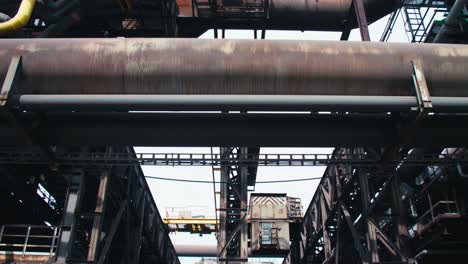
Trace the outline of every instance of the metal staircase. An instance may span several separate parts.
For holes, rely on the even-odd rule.
[[[401,8],[394,11],[391,15],[383,33],[380,41],[388,41],[396,22],[397,18],[401,14],[409,42],[425,42],[427,37],[431,30],[434,20],[438,14],[444,13],[448,11],[448,1],[426,0],[403,0],[401,4]]]
[[[411,42],[423,42],[426,35],[426,30],[427,30],[426,26],[424,22],[426,16],[428,12],[426,11],[423,16],[420,7],[404,7],[403,9],[405,25],[406,32],[410,34]]]

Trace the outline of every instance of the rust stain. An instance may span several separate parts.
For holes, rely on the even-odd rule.
[[[176,2],[179,8],[179,16],[187,17],[191,17],[192,15],[192,1],[190,0],[177,0]]]

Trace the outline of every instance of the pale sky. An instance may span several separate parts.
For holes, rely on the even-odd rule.
[[[213,185],[209,184],[170,182],[158,180],[147,179],[149,185],[162,216],[165,216],[165,208],[194,206],[195,207],[203,207],[210,216],[214,215]],[[302,198],[303,210],[306,210],[314,193],[319,181],[311,181],[275,184],[258,184],[255,189],[256,192],[271,193],[286,193],[290,196]],[[190,179],[212,181],[211,167],[184,167],[180,166],[170,167],[143,166],[144,175],[180,179]],[[257,181],[292,179],[322,176],[325,167],[259,167]],[[266,31],[266,39],[311,40],[339,40],[342,32],[311,32],[289,31]],[[170,235],[174,244],[207,244],[216,245],[215,235],[207,235],[201,236],[178,233]],[[332,148],[262,148],[260,153],[331,153]],[[136,152],[203,153],[210,153],[210,148],[165,148],[136,148]],[[389,40],[391,42],[408,42],[401,17],[399,17]],[[388,20],[388,16],[369,26],[371,41],[379,41],[383,30]],[[226,38],[233,39],[254,39],[253,30],[226,30]],[[355,41],[360,41],[359,29],[351,31],[350,40]],[[201,258],[180,258],[182,264],[192,264]],[[214,32],[209,30],[199,38],[213,38]],[[271,259],[276,263],[281,263],[283,259]],[[219,148],[214,148],[214,152],[219,152]],[[259,263],[260,260],[253,260],[253,263]],[[261,261],[269,261],[269,259],[262,259]],[[219,173],[216,177],[219,181]]]

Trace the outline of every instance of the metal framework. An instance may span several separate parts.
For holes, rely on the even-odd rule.
[[[422,42],[431,42],[429,39],[426,41],[428,36],[434,37],[434,30],[433,26],[435,19],[438,15],[445,14],[450,10],[449,1],[427,0],[403,0],[400,8],[395,10],[390,16],[385,29],[382,34],[380,41],[387,42],[399,17],[402,18],[407,35],[410,42],[420,43]]]
[[[467,184],[464,180],[460,181],[463,175],[446,166],[426,167],[408,167],[404,161],[394,169],[385,169],[377,164],[375,168],[362,168],[349,165],[332,165],[328,167],[309,207],[305,214],[301,229],[291,247],[291,252],[282,263],[340,263],[345,260],[349,263],[411,263],[415,260],[424,260],[424,263],[436,263],[441,259],[455,259],[466,253],[463,249],[467,242],[462,230],[457,229],[461,222],[466,222],[463,215],[466,209],[462,204],[464,195],[456,191],[463,187],[456,184]],[[364,148],[338,148],[333,152],[340,155],[366,152]],[[444,151],[456,154],[462,154],[464,150],[451,149]],[[449,250],[440,250],[448,245],[452,241],[460,246],[451,246]],[[415,155],[422,150],[417,149],[408,155]],[[435,153],[441,151],[434,149]]]
[[[132,165],[157,166],[238,166],[254,168],[258,166],[325,166],[339,164],[344,164],[362,167],[366,167],[373,166],[377,163],[381,162],[384,158],[381,153],[374,152],[370,153],[352,153],[344,155],[338,154],[319,154],[309,153],[303,154],[299,153],[293,154],[246,154],[242,156],[235,153],[220,154],[202,153],[133,153],[123,152],[119,153],[115,152],[107,154],[103,152],[54,152],[54,157],[53,162],[61,166],[72,165],[101,166],[128,166]],[[420,153],[416,156],[408,156],[405,152],[385,161],[391,167],[400,164],[403,159],[408,166],[437,165],[443,164],[447,165],[468,164],[468,155],[456,155],[449,153]],[[40,152],[16,152],[5,149],[0,152],[0,164],[47,164],[52,162]]]
[[[248,221],[247,212],[248,186],[255,186],[256,172],[256,167],[250,168],[246,166],[221,162],[220,208],[216,209],[219,211],[219,222],[220,224],[218,242],[218,258],[221,263],[245,263],[248,259]],[[226,158],[233,155],[241,160],[246,159],[248,155],[258,155],[260,149],[256,148],[234,147],[229,148],[220,148],[221,157]]]
[[[16,256],[16,261],[34,261],[47,259],[47,262],[60,263],[164,263],[179,264],[178,259],[167,230],[159,213],[140,167],[135,165],[121,166],[104,165],[100,166],[64,166],[59,168],[46,165],[28,167],[27,170],[21,169],[21,165],[2,165],[2,176],[8,172],[16,175],[16,186],[23,181],[30,185],[32,181],[28,175],[35,175],[37,171],[41,171],[40,183],[55,197],[53,202],[45,205],[51,213],[41,216],[35,215],[28,220],[28,214],[34,214],[34,208],[23,208],[23,213],[13,213],[11,221],[23,222],[40,221],[35,225],[25,225],[28,231],[24,236],[18,228],[12,230],[13,226],[4,225],[0,234],[0,248],[7,254],[14,254],[18,250],[10,245],[22,244],[22,253]],[[4,186],[2,191],[12,195],[11,200],[19,199],[24,206],[32,206],[30,202],[44,204],[45,195],[39,196],[34,192],[29,193]],[[37,232],[37,225],[42,224],[41,219],[48,222],[51,227],[44,226]],[[107,153],[126,149],[105,148]],[[52,237],[48,230],[56,230]],[[2,217],[0,225],[6,220]],[[126,150],[132,152],[131,148]]]
[[[1,225],[10,221],[34,223],[1,226],[0,233],[0,260],[18,262],[179,264],[177,256],[139,165],[174,166],[220,166],[221,178],[219,220],[187,221],[168,220],[169,224],[191,224],[193,232],[203,232],[201,225],[219,225],[218,258],[221,263],[245,263],[248,257],[247,191],[255,184],[257,166],[328,166],[291,246],[285,264],[320,263],[402,263],[454,261],[467,254],[468,239],[466,198],[467,176],[463,169],[468,163],[463,146],[468,145],[465,53],[461,47],[380,46],[369,43],[354,46],[337,44],[283,46],[267,42],[255,43],[220,42],[216,46],[160,40],[167,45],[154,45],[153,40],[109,40],[78,44],[60,54],[57,48],[74,44],[57,41],[43,49],[35,42],[29,45],[22,41],[14,48],[7,42],[4,57],[10,60],[0,95],[0,165],[2,210]],[[194,36],[213,26],[216,39],[220,28],[224,39],[226,28],[243,28],[261,30],[262,40],[266,29],[320,29],[343,30],[342,40],[348,39],[351,29],[358,25],[363,41],[370,41],[368,24],[395,9],[381,38],[386,42],[400,14],[411,42],[431,42],[438,28],[434,21],[437,14],[448,11],[450,1],[423,0],[385,1],[366,0],[301,2],[260,0],[232,1],[192,0],[192,18],[177,18],[177,0],[114,1],[41,1],[29,25],[13,36],[33,37]],[[134,153],[130,145],[221,146],[221,154]],[[259,146],[338,146],[332,154],[259,154]],[[257,69],[250,64],[252,55],[267,57],[278,48],[280,61],[265,60]],[[218,113],[136,113],[131,111],[214,111]],[[163,97],[153,88],[164,87],[166,91],[183,90],[181,95]],[[63,90],[64,78],[70,90],[92,94],[53,94]],[[210,91],[199,97],[182,97],[201,91]],[[282,111],[299,110],[302,114],[277,114]],[[231,82],[243,74],[245,83]],[[212,67],[215,60],[223,61],[222,67]],[[171,74],[159,74],[162,68],[172,70]],[[154,64],[127,63],[151,60]],[[37,94],[25,94],[25,90],[42,91]],[[387,67],[374,67],[384,60]],[[198,83],[199,77],[214,76]],[[232,54],[232,43],[240,52]],[[266,114],[248,112],[256,110],[270,112]],[[198,67],[191,67],[193,61],[200,62]],[[24,57],[17,56],[19,50],[25,52]],[[146,47],[134,49],[133,44]]]

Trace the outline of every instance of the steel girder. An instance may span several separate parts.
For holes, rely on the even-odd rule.
[[[327,168],[303,220],[302,227],[292,243],[290,253],[282,263],[343,263],[383,263],[387,262],[412,263],[416,258],[421,263],[436,263],[442,259],[450,259],[455,260],[463,254],[466,243],[466,230],[460,226],[467,223],[465,216],[467,208],[463,201],[466,200],[466,194],[458,190],[465,188],[467,183],[465,176],[452,165],[408,167],[403,159],[400,165],[393,169],[386,167],[384,161],[373,168],[361,168],[348,165],[332,165]],[[454,155],[463,155],[464,149],[415,149],[411,150],[400,148],[398,152],[405,152],[409,156],[418,155],[423,152],[434,153],[450,153]],[[334,154],[368,153],[383,150],[362,148],[336,148]]]
[[[162,114],[127,113],[91,114],[79,113],[40,115],[31,114],[20,114],[16,117],[26,130],[39,142],[48,145],[77,146],[82,145],[183,146],[250,146],[303,147],[358,146],[382,146],[399,142],[400,127],[409,121],[404,117],[397,117],[385,114],[375,115],[315,114]],[[468,138],[464,136],[468,133],[468,117],[463,115],[433,115],[424,119],[414,131],[417,136],[410,139],[409,144],[420,146],[462,146],[468,144]],[[30,141],[20,129],[4,118],[0,123],[1,146],[27,146]]]
[[[180,263],[168,234],[168,231],[160,215],[142,172],[139,166],[128,166],[124,167],[104,166],[91,168],[83,164],[83,166],[71,166],[58,168],[65,177],[70,178],[70,190],[68,194],[62,225],[62,235],[58,244],[56,263],[80,263],[84,262],[101,264],[110,263],[161,263],[176,264]],[[120,149],[107,147],[108,152]],[[126,147],[126,151],[134,151]]]

